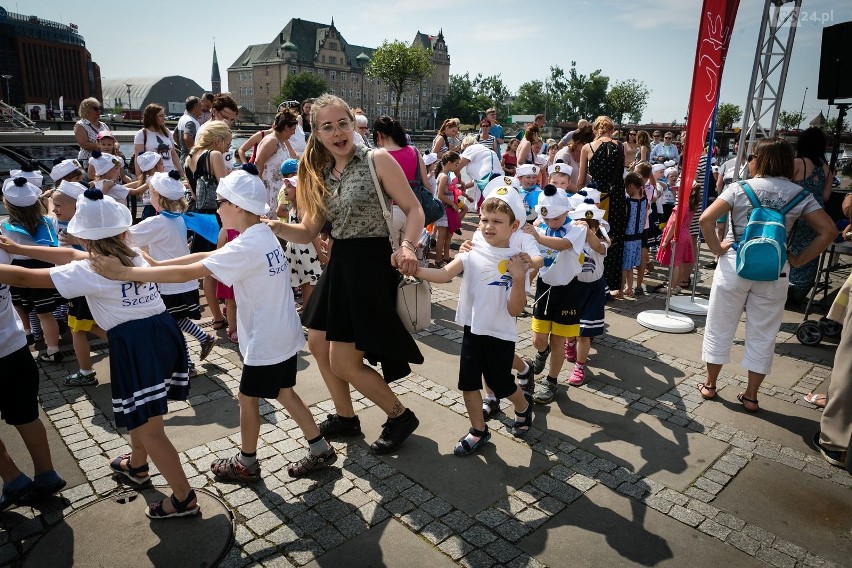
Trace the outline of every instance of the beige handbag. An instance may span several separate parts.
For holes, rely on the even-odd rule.
[[[397,297],[397,312],[403,324],[410,333],[415,333],[423,330],[431,324],[431,287],[428,282],[412,277],[403,277],[400,282]],[[391,221],[391,214],[387,208],[381,186],[377,177],[371,151],[368,162],[371,174],[383,215],[388,227],[392,248],[394,244],[390,236],[393,232]]]

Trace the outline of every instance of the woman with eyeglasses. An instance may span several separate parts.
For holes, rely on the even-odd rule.
[[[82,118],[75,123],[74,130],[75,141],[80,147],[77,158],[83,167],[84,172],[87,167],[91,152],[99,149],[97,138],[99,132],[111,130],[106,123],[99,121],[103,111],[102,104],[95,98],[91,97],[85,99],[81,102],[78,111],[78,115]]]
[[[758,390],[766,375],[771,371],[776,339],[783,318],[790,268],[802,266],[818,256],[838,234],[831,219],[812,195],[808,195],[785,215],[785,224],[788,235],[797,219],[801,219],[817,233],[813,241],[797,254],[787,250],[787,261],[778,279],[771,281],[749,280],[738,275],[736,267],[736,252],[731,245],[741,237],[748,222],[752,207],[741,183],[731,183],[700,216],[700,226],[709,249],[719,260],[713,276],[701,358],[706,364],[706,380],[697,386],[703,399],[714,399],[717,394],[717,380],[723,365],[730,362],[731,350],[743,312],[747,308],[744,357],[740,364],[749,372],[747,388],[736,397],[747,412],[759,411]],[[762,205],[778,209],[787,204],[802,191],[802,187],[791,181],[794,174],[792,146],[782,138],[765,138],[757,143],[754,159],[749,161],[749,185]],[[720,242],[715,233],[716,220],[730,212],[730,226],[725,239]]]
[[[138,131],[134,137],[134,155],[138,156],[142,153],[149,151],[161,154],[165,171],[177,170],[184,177],[184,170],[173,144],[172,134],[165,125],[165,115],[164,108],[157,104],[153,103],[146,106],[143,113],[143,128]],[[142,173],[136,160],[134,160],[134,172],[137,177]]]
[[[282,163],[290,158],[297,158],[296,153],[290,143],[291,138],[295,132],[298,125],[298,112],[290,108],[284,108],[277,113],[272,124],[272,135],[264,137],[258,146],[257,153],[254,159],[262,181],[267,190],[267,201],[270,206],[268,217],[273,219],[277,218],[278,195],[283,183],[283,175],[280,170]]]
[[[384,149],[369,150],[353,143],[354,116],[348,105],[337,96],[326,94],[315,100],[311,112],[312,132],[298,170],[297,200],[302,218],[301,223],[268,222],[278,237],[290,242],[305,243],[312,241],[329,221],[334,243],[329,261],[303,311],[303,323],[308,329],[308,342],[335,406],[335,412],[319,425],[323,437],[357,436],[362,432],[350,393],[351,386],[376,404],[387,416],[381,435],[370,447],[377,454],[394,452],[420,423],[413,412],[405,407],[387,384],[411,373],[409,363],[423,364],[423,356],[400,320],[395,307],[400,273],[413,276],[418,266],[415,250],[424,226],[424,214],[397,161]],[[382,214],[392,199],[406,216],[406,230],[399,248],[392,252],[387,222]],[[363,362],[365,358],[372,362],[381,362],[382,375]],[[379,187],[372,181],[375,173]]]

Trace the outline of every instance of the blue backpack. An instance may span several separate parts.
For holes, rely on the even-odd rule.
[[[742,235],[733,245],[736,251],[736,273],[743,278],[756,281],[773,281],[779,279],[787,258],[787,241],[785,215],[806,198],[809,192],[805,188],[790,200],[780,211],[763,207],[752,189],[746,181],[740,183],[753,208]]]

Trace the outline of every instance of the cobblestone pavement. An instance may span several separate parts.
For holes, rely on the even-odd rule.
[[[746,383],[743,370],[732,364],[722,372],[717,400],[704,401],[694,386],[704,378],[699,354],[703,319],[695,316],[697,331],[680,337],[646,330],[634,322],[638,310],[662,307],[662,295],[654,294],[610,304],[607,310],[608,334],[594,342],[587,385],[569,389],[563,384],[572,367],[562,367],[558,399],[549,407],[537,406],[532,429],[522,442],[506,431],[511,421],[504,413],[490,422],[494,438],[482,454],[467,458],[452,457],[452,444],[468,428],[464,402],[454,386],[461,332],[451,320],[459,283],[433,290],[435,324],[416,335],[428,362],[392,388],[421,417],[421,427],[396,456],[374,456],[366,446],[380,430],[381,412],[355,393],[355,404],[365,429],[365,439],[333,443],[341,457],[333,467],[307,479],[290,480],[285,466],[301,457],[307,446],[300,430],[277,403],[261,402],[262,426],[258,454],[263,470],[263,481],[250,487],[216,481],[208,469],[212,459],[232,455],[239,445],[238,425],[214,413],[226,408],[234,416],[241,364],[235,346],[221,338],[193,382],[193,396],[185,403],[171,403],[166,432],[187,431],[176,444],[192,487],[209,489],[230,505],[237,519],[235,543],[222,566],[307,566],[405,565],[523,566],[598,565],[768,565],[778,567],[850,566],[850,526],[852,515],[852,476],[827,464],[806,443],[818,426],[819,412],[802,401],[802,394],[826,384],[834,351],[831,345],[803,348],[792,334],[802,314],[788,313],[778,339],[774,370],[760,390],[762,413],[746,416],[734,398]],[[74,366],[42,363],[40,398],[46,417],[78,465],[81,481],[61,492],[65,503],[43,510],[20,507],[0,515],[0,565],[17,564],[37,538],[66,515],[117,488],[107,459],[129,449],[126,438],[115,429],[104,395],[108,378],[103,346],[94,348],[101,387],[63,388],[60,381]],[[308,352],[304,352],[297,386],[318,420],[334,410]],[[520,318],[518,351],[532,355],[528,318]],[[833,520],[815,519],[821,507],[838,514]],[[165,483],[152,464],[155,485]],[[782,504],[773,489],[790,498]],[[4,440],[16,435],[3,427]]]

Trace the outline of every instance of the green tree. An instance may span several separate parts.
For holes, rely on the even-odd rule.
[[[558,66],[552,66],[548,88],[550,108],[547,113],[548,120],[565,121],[576,121],[583,117],[592,121],[596,117],[607,112],[607,95],[609,83],[609,77],[603,74],[599,68],[587,76],[578,72],[576,66],[576,62],[572,61],[567,74]]]
[[[647,104],[648,97],[650,92],[645,83],[634,79],[629,79],[625,81],[616,81],[607,93],[606,98],[608,110],[612,119],[618,124],[622,123],[625,113],[633,123],[638,123]]]
[[[545,109],[547,101],[543,82],[538,80],[534,80],[522,84],[519,88],[512,107],[513,114],[535,114],[542,113]]]
[[[447,94],[444,98],[442,105],[438,112],[436,129],[444,118],[458,117],[463,124],[475,124],[478,120],[478,111],[487,109],[491,104],[490,100],[478,94],[474,84],[475,79],[471,80],[468,72],[463,75],[450,75]]]
[[[791,111],[781,111],[778,118],[778,126],[784,130],[791,130],[798,127],[803,118],[800,113]],[[721,105],[720,107],[720,115],[721,113]]]
[[[419,45],[410,46],[400,41],[389,42],[385,40],[375,51],[366,71],[370,76],[379,78],[385,82],[393,91],[395,103],[394,110],[394,116],[398,118],[401,98],[407,87],[417,83],[432,73],[433,66],[430,61],[431,51]]]
[[[324,79],[317,74],[306,72],[302,72],[288,75],[280,90],[280,95],[273,100],[276,106],[286,100],[293,100],[302,101],[307,98],[316,98],[327,91],[327,85]]]
[[[497,111],[497,116],[498,122],[504,121],[506,117],[506,105],[505,101],[512,95],[499,76],[495,75],[484,77],[478,73],[471,83],[476,92],[476,96],[480,98],[480,102],[489,102],[484,106],[480,106],[479,110],[485,110],[489,107],[494,107]]]
[[[826,120],[821,129],[829,136],[834,135],[837,125],[837,117],[831,117]],[[841,128],[841,132],[844,132],[848,130],[848,124],[844,118],[844,120]]]
[[[743,113],[741,108],[737,105],[732,103],[721,103],[718,108],[716,124],[719,130],[730,130],[733,126],[734,123],[740,121],[742,118]],[[789,129],[793,127],[785,127]]]

